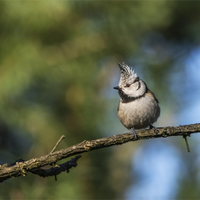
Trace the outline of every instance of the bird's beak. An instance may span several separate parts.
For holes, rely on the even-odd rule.
[[[113,86],[113,89],[120,90],[119,86],[115,86],[114,88]]]

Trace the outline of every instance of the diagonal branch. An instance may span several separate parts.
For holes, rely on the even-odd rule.
[[[120,145],[132,141],[147,139],[174,136],[190,136],[190,134],[200,132],[200,123],[197,124],[195,124],[173,127],[163,127],[157,128],[157,134],[151,129],[141,130],[137,131],[138,138],[135,138],[132,133],[127,133],[115,135],[109,137],[88,141],[84,141],[80,143],[64,149],[36,158],[33,158],[27,161],[20,162],[22,161],[17,162],[13,165],[3,164],[5,165],[0,166],[0,183],[7,179],[14,177],[23,176],[28,172],[32,172],[36,169],[48,165],[55,163],[58,161],[68,157],[86,152],[115,145]]]

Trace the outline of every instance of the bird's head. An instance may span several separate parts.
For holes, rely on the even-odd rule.
[[[124,63],[120,64],[121,63],[118,63],[121,73],[120,81],[119,82],[118,86],[114,87],[115,90],[116,88],[119,92],[119,94],[123,99],[123,95],[125,95],[132,98],[136,98],[144,94],[145,93],[147,88],[146,85],[129,66]]]

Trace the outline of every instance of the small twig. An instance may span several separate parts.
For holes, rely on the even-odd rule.
[[[52,150],[51,150],[50,154],[54,152],[54,151],[60,143],[65,137],[66,136],[62,135]],[[55,181],[57,181],[57,177],[55,173]],[[53,163],[54,169],[55,167],[55,163]]]
[[[54,175],[55,181],[57,181],[57,175],[56,174]],[[54,164],[54,169],[55,167],[55,162]]]
[[[57,147],[59,144],[65,137],[66,136],[62,135],[54,147],[51,151],[50,154],[54,152],[54,151]]]
[[[189,151],[190,153],[189,143],[188,145],[187,136],[185,134],[183,137],[185,140],[186,145],[188,153]]]

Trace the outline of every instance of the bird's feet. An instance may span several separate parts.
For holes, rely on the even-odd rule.
[[[134,128],[129,129],[131,130],[132,134],[133,134],[135,139],[137,139],[137,137],[138,137],[136,132]]]
[[[157,136],[159,131],[155,128],[157,127],[152,126],[154,125],[149,124],[149,128],[152,129],[154,129],[154,132]]]

